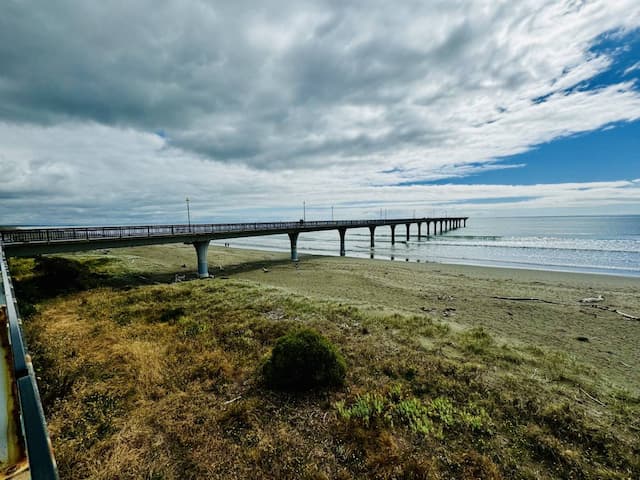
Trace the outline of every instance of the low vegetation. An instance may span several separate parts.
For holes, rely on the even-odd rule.
[[[420,314],[314,297],[240,278],[155,284],[151,274],[124,277],[125,263],[113,258],[72,257],[48,262],[45,271],[31,260],[11,261],[19,297],[31,305],[25,328],[62,478],[110,478],[187,479],[191,478],[400,479],[598,478],[625,479],[640,477],[640,398],[636,392],[611,386],[592,365],[537,344],[511,343],[465,317],[452,322],[427,310]],[[60,276],[55,289],[40,289],[51,268],[80,273]]]
[[[263,368],[264,377],[267,385],[276,389],[304,391],[313,389],[317,390],[328,387],[337,387],[343,385],[346,372],[346,365],[344,359],[333,344],[310,328],[291,332],[277,339],[271,354]]]

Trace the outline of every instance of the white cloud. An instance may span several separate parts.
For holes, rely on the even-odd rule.
[[[640,7],[635,0],[576,2],[538,1],[474,1],[461,4],[436,0],[428,2],[278,2],[258,7],[252,2],[142,2],[107,5],[69,1],[36,7],[28,2],[7,2],[0,20],[0,167],[2,173],[0,215],[3,223],[65,221],[164,221],[181,216],[183,196],[193,196],[197,214],[204,219],[265,208],[254,215],[288,215],[286,208],[306,200],[317,205],[343,204],[352,215],[369,215],[382,203],[394,204],[397,209],[456,202],[467,208],[489,208],[473,199],[504,198],[490,209],[549,207],[559,204],[595,209],[637,202],[637,183],[530,186],[390,186],[398,183],[461,176],[502,167],[495,159],[521,153],[540,143],[618,122],[640,120],[640,93],[631,81],[591,91],[565,90],[611,68],[612,58],[589,49],[598,37],[608,32],[627,32],[640,27]],[[366,207],[347,207],[351,201]]]

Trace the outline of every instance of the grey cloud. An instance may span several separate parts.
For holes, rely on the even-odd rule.
[[[274,2],[267,7],[256,7],[253,2],[78,2],[68,0],[56,2],[6,1],[0,20],[0,120],[52,125],[64,121],[89,121],[150,131],[165,130],[173,145],[219,161],[240,162],[259,168],[299,167],[317,162],[350,162],[408,147],[434,147],[442,129],[415,116],[415,107],[439,109],[454,96],[485,90],[490,94],[503,90],[516,90],[530,79],[537,66],[519,58],[523,53],[493,31],[518,29],[532,15],[528,9],[503,5],[492,8],[488,14],[472,3],[463,11],[451,2],[396,4],[385,2]],[[325,124],[339,105],[374,106],[384,110],[385,135],[374,136],[365,131],[351,136],[339,136]],[[426,84],[434,86],[429,96],[415,93]],[[308,143],[309,133],[324,139]]]

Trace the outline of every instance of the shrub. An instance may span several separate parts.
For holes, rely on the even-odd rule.
[[[319,387],[335,387],[343,384],[346,371],[346,365],[344,359],[333,344],[313,330],[305,329],[289,333],[277,339],[271,355],[262,368],[266,384],[273,388],[285,390],[306,390]]]
[[[79,262],[59,257],[36,257],[34,271],[38,277],[37,281],[39,288],[45,291],[45,293],[54,293],[77,290],[82,288],[82,283],[81,278],[87,274],[86,269]]]

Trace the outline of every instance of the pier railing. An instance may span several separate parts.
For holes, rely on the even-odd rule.
[[[0,242],[0,275],[2,279],[0,290],[0,297],[4,297],[4,307],[7,325],[7,336],[9,344],[8,367],[12,370],[8,378],[13,378],[18,399],[22,438],[26,447],[30,478],[37,479],[58,480],[58,474],[50,443],[49,436],[33,369],[31,362],[27,354],[22,334],[21,321],[5,255]],[[1,402],[11,403],[11,398],[0,398]],[[13,386],[5,393],[12,396]]]
[[[318,229],[351,228],[449,220],[452,218],[413,218],[409,219],[317,221],[279,222],[229,223],[219,224],[195,224],[120,226],[90,227],[57,227],[5,230],[0,232],[0,238],[5,245],[20,243],[95,240],[108,239],[152,237],[188,235],[224,234],[258,232],[300,231]]]

